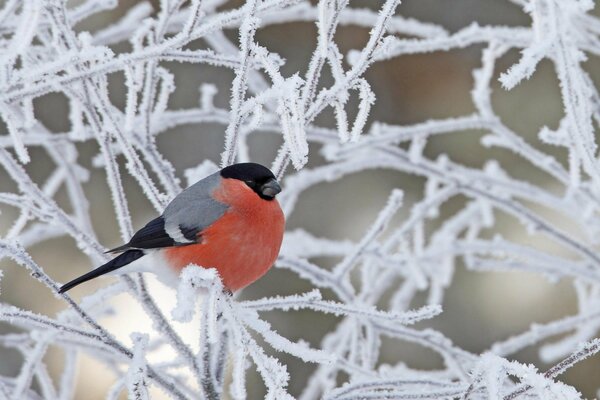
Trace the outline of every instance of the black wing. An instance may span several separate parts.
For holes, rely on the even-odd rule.
[[[182,235],[189,241],[184,243],[178,242],[169,235],[165,229],[164,217],[160,216],[151,221],[134,234],[130,241],[126,244],[110,250],[108,252],[113,253],[122,252],[129,249],[151,249],[193,244],[198,242],[197,229],[192,229],[181,226],[179,228]]]

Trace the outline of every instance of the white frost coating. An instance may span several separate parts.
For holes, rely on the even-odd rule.
[[[350,141],[357,141],[359,136],[362,132],[366,124],[371,108],[375,101],[375,95],[367,81],[364,79],[360,79],[357,84],[359,93],[359,99],[360,99],[358,111],[350,134]]]
[[[241,111],[247,88],[247,78],[250,61],[251,50],[254,40],[254,36],[260,20],[255,16],[258,0],[250,0],[243,6],[244,12],[244,17],[239,31],[240,49],[240,64],[236,71],[236,75],[233,81],[232,85],[230,105],[231,111],[230,121],[225,134],[225,149],[222,155],[221,168],[231,164],[235,161],[237,143],[241,123],[243,118]]]
[[[310,258],[316,256],[343,256],[352,250],[354,245],[351,241],[347,240],[342,241],[329,239],[324,237],[317,237],[299,228],[298,230],[288,231],[285,236],[282,246],[282,254],[292,257],[299,257]]]
[[[300,82],[295,75],[283,83],[281,89],[282,92],[279,101],[277,111],[280,115],[281,127],[286,146],[289,152],[292,163],[297,170],[301,169],[305,165],[308,160],[308,143],[304,126],[304,113],[299,98],[294,95],[299,90]]]
[[[559,382],[564,371],[598,352],[600,319],[600,170],[597,148],[600,96],[592,75],[600,49],[600,23],[591,0],[511,0],[512,4],[531,16],[531,25],[511,26],[471,23],[450,32],[437,24],[408,17],[398,0],[375,2],[365,9],[345,0],[253,0],[232,9],[223,0],[136,2],[119,19],[91,32],[81,32],[80,23],[118,5],[117,1],[87,0],[82,2],[7,0],[0,10],[0,116],[7,131],[0,134],[0,172],[9,183],[0,195],[4,230],[0,230],[0,257],[9,257],[69,306],[52,318],[1,303],[0,320],[25,331],[0,335],[0,346],[23,355],[17,378],[0,376],[0,398],[73,399],[75,386],[80,386],[77,358],[81,351],[124,373],[110,388],[107,398],[116,398],[126,389],[130,398],[148,398],[148,389],[158,389],[175,399],[250,398],[249,383],[261,378],[270,399],[458,398],[468,400],[488,398],[579,399],[575,389]],[[99,203],[85,183],[92,174],[105,177],[121,239],[127,241],[134,231],[127,194],[139,190],[159,213],[180,190],[179,175],[192,184],[219,169],[211,160],[195,160],[196,166],[179,172],[161,151],[173,128],[191,125],[197,134],[180,145],[203,149],[206,129],[225,131],[223,164],[254,159],[253,135],[261,135],[260,144],[272,139],[279,151],[268,161],[285,188],[278,198],[290,218],[306,192],[318,185],[331,192],[337,185],[326,185],[365,171],[396,173],[399,189],[407,192],[406,205],[396,190],[387,202],[376,192],[368,193],[369,204],[381,207],[367,232],[347,232],[352,241],[310,233],[302,223],[287,233],[277,264],[312,287],[307,292],[239,301],[225,293],[215,272],[194,266],[184,270],[180,281],[156,251],[117,272],[130,274],[76,303],[57,292],[59,285],[44,270],[46,260],[28,255],[33,245],[57,243],[51,239],[69,236],[94,267],[109,260],[90,215]],[[447,289],[454,284],[456,264],[482,274],[500,270],[520,270],[574,287],[578,310],[489,345],[491,353],[479,355],[462,350],[424,321],[440,314]],[[467,47],[482,57],[473,74],[472,105],[468,114],[398,125],[373,116],[386,115],[367,70],[376,63],[412,54],[456,52]],[[559,84],[554,91],[565,109],[560,122],[543,120],[537,138],[507,126],[495,107],[496,78],[509,90],[536,76],[542,62],[550,64]],[[116,340],[102,325],[112,314],[129,311],[110,307],[111,300],[124,292],[137,301],[157,332],[133,336],[133,345]],[[200,351],[179,336],[169,318],[160,311],[144,279],[130,273],[150,270],[179,291],[173,317],[201,335]],[[173,62],[194,68],[201,63],[235,76],[229,89],[210,75],[202,76],[196,106],[173,110],[183,79]],[[305,347],[301,329],[285,335],[275,332],[277,312],[302,321],[306,312],[336,319],[322,340]],[[289,45],[281,56],[268,46],[271,25],[316,23],[305,59]],[[430,157],[430,141],[442,135],[458,140],[458,135],[481,135],[480,164],[463,165],[461,156]],[[443,363],[434,370],[413,370],[401,355],[384,354],[388,365],[380,365],[387,341],[411,343],[439,355]],[[66,132],[52,132],[40,116],[41,98],[58,93],[68,105]],[[545,371],[510,360],[518,351],[540,343],[540,358],[556,364]],[[47,346],[65,350],[65,365],[58,380],[52,379],[44,362]],[[537,172],[526,180],[512,176],[505,159],[490,159],[494,147]],[[341,27],[366,33],[364,45],[342,54]],[[307,378],[285,368],[281,351],[315,365]],[[38,161],[29,154],[48,159],[48,169],[42,178],[22,165]],[[426,190],[408,193],[404,179],[407,174],[418,176]],[[164,347],[173,350],[173,363],[146,362]],[[112,88],[123,74],[124,106],[116,102]],[[534,237],[523,240],[504,228],[507,215],[511,225]],[[508,54],[520,52],[519,61],[505,70],[498,70]],[[346,226],[352,227],[361,210],[348,210]],[[328,113],[335,116],[337,127],[322,125]],[[333,271],[321,265],[325,257],[337,264]],[[226,106],[216,93],[232,94]],[[135,184],[127,188],[125,173],[133,176]],[[548,152],[540,143],[558,147],[558,152]],[[422,298],[428,305],[411,311]],[[192,317],[201,310],[200,327]],[[12,283],[2,279],[5,294]]]
[[[201,289],[208,289],[214,285],[219,285],[218,279],[218,275],[215,269],[207,269],[194,265],[190,265],[182,270],[179,280],[179,285],[177,291],[177,305],[171,312],[174,319],[181,322],[189,322],[193,317],[196,310],[196,305],[197,301],[200,297]]]
[[[9,106],[0,103],[0,116],[4,121],[8,129],[8,131],[13,141],[13,145],[16,152],[19,158],[22,163],[27,163],[30,161],[30,157],[24,144],[23,139],[24,131],[24,127],[20,125],[17,118],[14,114],[14,111],[11,110]]]
[[[216,86],[212,84],[202,84],[199,89],[200,91],[200,103],[199,101],[200,107],[204,110],[210,110],[214,108],[214,96],[219,92]]]
[[[283,351],[293,355],[307,362],[323,364],[330,364],[335,361],[335,357],[320,350],[311,349],[306,343],[295,343],[287,339],[276,333],[266,321],[260,319],[258,314],[254,311],[246,310],[242,315],[243,321],[252,329],[262,336],[265,341],[278,351]]]
[[[429,319],[434,317],[442,312],[441,306],[436,305],[426,306],[416,310],[407,311],[402,313],[386,312],[378,310],[374,307],[364,306],[348,306],[343,303],[338,303],[331,301],[325,301],[321,299],[321,293],[317,290],[301,295],[297,295],[282,297],[279,296],[252,301],[247,301],[242,304],[244,308],[263,311],[273,310],[277,309],[286,311],[291,309],[293,310],[308,309],[330,314],[360,317],[368,318],[374,321],[391,322],[404,325],[413,324],[422,320]]]
[[[147,385],[147,363],[145,358],[149,337],[145,334],[133,333],[131,337],[133,344],[133,357],[127,373],[126,380],[128,391],[128,400],[150,400]]]
[[[246,387],[246,354],[244,350],[240,351],[236,351],[233,356],[232,377],[232,383],[230,391],[231,397],[235,400],[244,400],[247,398]]]

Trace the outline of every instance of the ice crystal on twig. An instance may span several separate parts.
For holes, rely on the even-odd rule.
[[[358,8],[347,0],[248,0],[237,8],[226,8],[222,0],[166,0],[136,3],[120,19],[93,32],[78,32],[77,24],[117,5],[117,1],[7,0],[0,11],[0,116],[7,130],[0,135],[0,167],[15,187],[0,194],[0,203],[18,213],[0,236],[0,258],[10,259],[68,307],[52,317],[0,302],[0,319],[20,330],[0,335],[0,346],[17,351],[23,358],[16,377],[0,376],[0,399],[73,399],[80,353],[86,352],[117,374],[106,398],[115,399],[126,390],[130,399],[150,399],[154,387],[176,399],[250,398],[247,376],[251,371],[261,377],[269,399],[289,399],[291,375],[278,355],[285,352],[314,368],[297,397],[304,399],[426,398],[431,399],[578,399],[581,394],[560,381],[562,372],[599,351],[600,304],[599,207],[600,170],[595,137],[600,119],[600,94],[585,64],[587,56],[600,54],[600,20],[592,14],[592,0],[511,0],[531,17],[531,26],[469,25],[451,33],[435,23],[404,17],[400,0],[384,0],[377,9]],[[165,315],[142,276],[127,277],[76,302],[63,293],[42,260],[34,260],[29,251],[34,245],[59,237],[70,237],[93,267],[108,259],[93,227],[90,209],[96,206],[85,185],[91,174],[78,151],[85,142],[97,144],[90,165],[104,173],[121,239],[126,242],[133,234],[132,205],[124,186],[128,175],[158,213],[184,188],[177,174],[184,174],[187,186],[231,163],[251,159],[250,134],[279,135],[271,166],[285,187],[278,199],[289,218],[303,193],[314,186],[368,170],[390,169],[424,178],[422,196],[403,204],[406,187],[393,190],[387,199],[372,199],[381,210],[356,241],[322,237],[302,228],[287,232],[276,267],[288,269],[314,287],[308,292],[242,301],[224,291],[216,271],[191,265],[182,272],[175,307]],[[579,303],[577,313],[548,322],[532,324],[526,331],[496,342],[481,356],[462,349],[438,331],[415,324],[438,316],[459,261],[473,271],[518,270],[571,281]],[[461,116],[428,119],[409,125],[394,125],[369,115],[378,103],[366,72],[372,65],[406,55],[457,50],[479,44],[481,63],[473,72],[472,112]],[[492,102],[495,79],[508,91],[534,76],[545,59],[554,66],[564,115],[556,127],[543,126],[536,135],[540,142],[566,150],[568,161],[564,163],[503,123]],[[479,168],[464,165],[444,154],[432,159],[426,148],[431,138],[466,131],[482,131],[481,146],[508,150],[553,180],[553,188],[511,176],[498,161],[490,159]],[[189,124],[216,124],[223,128],[224,149],[219,160],[199,160],[183,172],[160,150],[156,136],[167,137],[170,129]],[[316,43],[305,66],[292,71],[285,59],[257,40],[261,28],[291,22],[316,23]],[[196,106],[178,110],[171,105],[178,83],[173,62],[210,65],[233,73],[228,91],[211,81],[199,85]],[[335,316],[337,323],[317,345],[284,336],[266,316],[271,312],[295,313],[301,311]],[[152,322],[155,332],[134,332],[130,342],[118,340],[102,323],[114,313],[111,300],[126,292]],[[444,365],[429,371],[411,369],[399,359],[389,365],[381,365],[383,338],[413,343],[440,355]],[[56,92],[67,98],[69,128],[66,132],[52,132],[39,118],[37,99]],[[498,215],[510,217],[530,233],[566,251],[556,254],[496,233]],[[343,53],[336,40],[339,27],[369,28],[363,47]],[[540,357],[555,365],[545,371],[508,359],[518,351],[542,342]],[[52,346],[64,350],[64,365],[57,379],[48,372],[46,353]],[[124,105],[119,107],[109,93],[108,76],[123,73]],[[44,181],[32,175],[28,169],[41,150],[52,164]],[[198,343],[189,343],[177,332],[176,322],[200,333]],[[518,61],[501,71],[498,60],[513,49],[520,51]],[[455,197],[465,203],[451,215],[442,215],[441,208]],[[153,357],[162,347],[169,347],[174,360],[158,363]],[[332,270],[322,267],[318,260],[324,256],[339,260]],[[324,127],[319,116],[330,111],[336,124]],[[324,162],[310,164],[313,148],[320,150]],[[218,93],[230,95],[227,108],[222,108]],[[426,305],[414,306],[418,293],[425,293]],[[549,210],[570,223],[562,224],[547,215]],[[230,40],[224,31],[235,29],[238,40]]]

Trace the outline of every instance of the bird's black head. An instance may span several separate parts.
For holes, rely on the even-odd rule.
[[[228,166],[222,169],[220,173],[223,178],[227,178],[236,179],[242,181],[247,185],[263,199],[268,200],[273,200],[277,194],[282,190],[274,175],[268,168],[256,163],[239,163]]]

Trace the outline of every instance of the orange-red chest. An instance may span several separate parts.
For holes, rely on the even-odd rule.
[[[221,184],[213,194],[215,199],[230,206],[226,213],[210,226],[200,233],[201,243],[193,245],[165,249],[167,260],[177,271],[192,263],[208,268],[216,268],[225,286],[233,291],[243,288],[264,275],[277,259],[283,237],[285,221],[283,213],[277,200],[263,200],[241,181],[233,179],[223,179]]]

